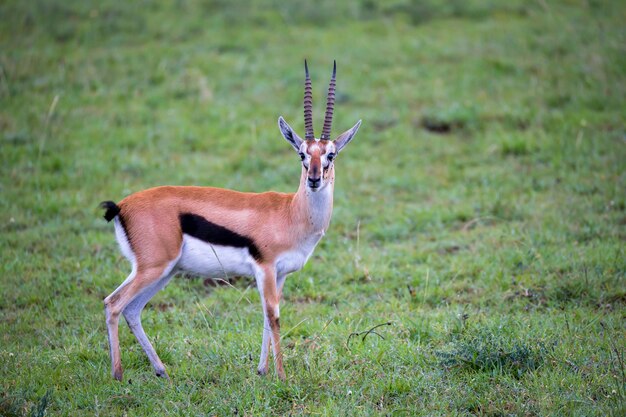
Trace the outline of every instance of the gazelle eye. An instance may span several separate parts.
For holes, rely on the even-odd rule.
[[[306,159],[305,158],[305,154],[301,152],[300,151],[299,155],[301,159],[302,160]]]
[[[333,161],[335,157],[335,154],[333,153],[329,153],[326,158],[327,158],[328,161]]]

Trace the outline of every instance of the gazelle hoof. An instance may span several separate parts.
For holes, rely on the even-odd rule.
[[[122,369],[118,369],[120,370],[114,370],[112,374],[112,375],[116,380],[121,381],[123,380],[123,373]]]
[[[164,378],[168,380],[170,380],[170,378],[168,374],[164,368],[163,370],[159,370],[155,371],[157,377]]]

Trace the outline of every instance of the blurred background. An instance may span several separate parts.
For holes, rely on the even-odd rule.
[[[25,415],[29,413],[100,415],[231,414],[368,414],[603,415],[624,413],[625,204],[626,6],[620,1],[371,0],[351,1],[68,1],[5,1],[0,4],[0,287],[1,415]],[[305,57],[312,75],[315,130],[320,131],[333,60],[337,60],[337,99],[332,133],[336,136],[363,118],[359,134],[337,160],[335,210],[331,228],[304,270],[287,279],[282,316],[288,383],[254,375],[261,335],[261,309],[251,280],[232,280],[235,288],[217,287],[208,280],[177,279],[147,306],[143,323],[174,380],[171,386],[154,379],[145,356],[126,327],[121,325],[122,357],[129,381],[121,385],[110,381],[102,299],[121,283],[130,269],[116,248],[112,227],[103,221],[96,204],[160,184],[209,185],[247,191],[296,191],[300,170],[299,158],[279,134],[276,121],[280,114],[303,136],[302,101]],[[393,323],[362,339],[347,336],[385,322]]]

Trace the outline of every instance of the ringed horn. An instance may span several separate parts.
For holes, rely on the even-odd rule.
[[[311,80],[309,75],[308,66],[305,58],[305,81],[304,104],[304,110],[305,132],[305,140],[314,140],[314,134],[312,116],[312,93]]]
[[[312,116],[312,92],[311,81],[307,62],[305,58],[305,76],[304,107],[305,137],[306,140],[315,140]],[[327,101],[324,124],[322,134],[319,140],[330,140],[331,128],[334,108],[336,79],[336,61],[333,62],[333,71],[328,90]]]
[[[327,98],[327,103],[324,124],[322,134],[319,140],[330,140],[331,127],[332,123],[333,114],[335,98],[335,91],[336,69],[336,61],[334,61],[333,68],[333,73],[330,81]]]

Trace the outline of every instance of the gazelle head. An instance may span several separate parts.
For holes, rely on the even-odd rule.
[[[334,141],[330,137],[335,97],[336,61],[334,64],[328,92],[323,132],[319,138],[315,138],[312,117],[312,98],[311,81],[309,75],[307,63],[305,59],[305,81],[304,104],[305,139],[300,138],[281,116],[278,120],[279,129],[284,137],[298,153],[302,162],[303,169],[306,173],[306,187],[314,192],[321,190],[334,180],[334,161],[339,152],[352,140],[361,125],[361,119],[350,129],[338,136]]]

